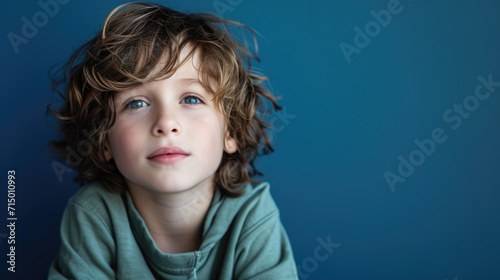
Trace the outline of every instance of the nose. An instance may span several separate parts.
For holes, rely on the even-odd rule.
[[[152,127],[152,134],[155,136],[164,136],[172,134],[176,135],[181,133],[181,127],[178,121],[178,115],[175,110],[175,108],[168,109],[164,107],[158,109],[156,113],[154,123]]]

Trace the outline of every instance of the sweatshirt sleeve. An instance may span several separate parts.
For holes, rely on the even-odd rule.
[[[254,280],[265,279],[298,279],[297,270],[293,256],[292,249],[288,237],[279,217],[279,212],[269,193],[269,189],[264,189],[259,199],[255,200],[252,209],[248,214],[247,221],[248,226],[245,226],[237,246],[235,265],[235,279],[250,279]]]
[[[111,265],[114,248],[114,242],[109,225],[104,217],[100,215],[84,204],[71,199],[63,215],[61,227],[61,247],[58,255],[49,268],[49,279],[115,279],[115,274]]]

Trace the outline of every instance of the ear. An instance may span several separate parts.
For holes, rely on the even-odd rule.
[[[238,145],[236,139],[231,137],[228,132],[226,135],[224,143],[224,151],[229,154],[231,154],[237,151],[238,147]]]
[[[105,141],[104,146],[104,154],[106,161],[108,161],[113,158],[112,150],[111,150],[109,142],[109,138],[108,137]]]

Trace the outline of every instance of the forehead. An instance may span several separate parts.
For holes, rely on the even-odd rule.
[[[200,80],[201,76],[199,72],[201,62],[200,59],[200,53],[196,49],[193,53],[193,48],[189,45],[182,49],[179,55],[178,59],[175,63],[176,71],[169,75],[168,79],[174,79],[180,77],[187,77]],[[147,78],[161,76],[166,73],[159,73],[164,69],[167,64],[171,64],[171,59],[166,52],[165,52],[156,65],[149,74]]]
[[[217,82],[215,78],[202,72],[203,71],[202,64],[202,53],[198,50],[193,50],[192,46],[188,44],[187,46],[182,49],[176,62],[174,67],[175,71],[167,74],[167,79],[174,81],[177,80],[181,80],[189,84],[198,84],[203,87],[208,91],[213,94],[216,92],[217,86]],[[161,80],[165,73],[159,73],[165,68],[166,64],[171,63],[169,60],[168,54],[164,54],[158,63],[149,74],[148,77],[157,77]]]

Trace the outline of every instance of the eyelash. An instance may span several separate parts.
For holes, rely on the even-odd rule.
[[[203,104],[205,104],[205,102],[200,97],[191,94],[187,96],[182,99],[183,100],[190,98],[194,98],[197,99],[198,103],[193,104],[185,103],[184,104],[195,106]],[[127,110],[136,110],[146,106],[142,106],[137,108],[131,108],[130,106],[133,102],[137,102],[139,101],[143,102],[148,105],[149,105],[146,101],[139,99],[133,99],[126,103],[125,108]]]

